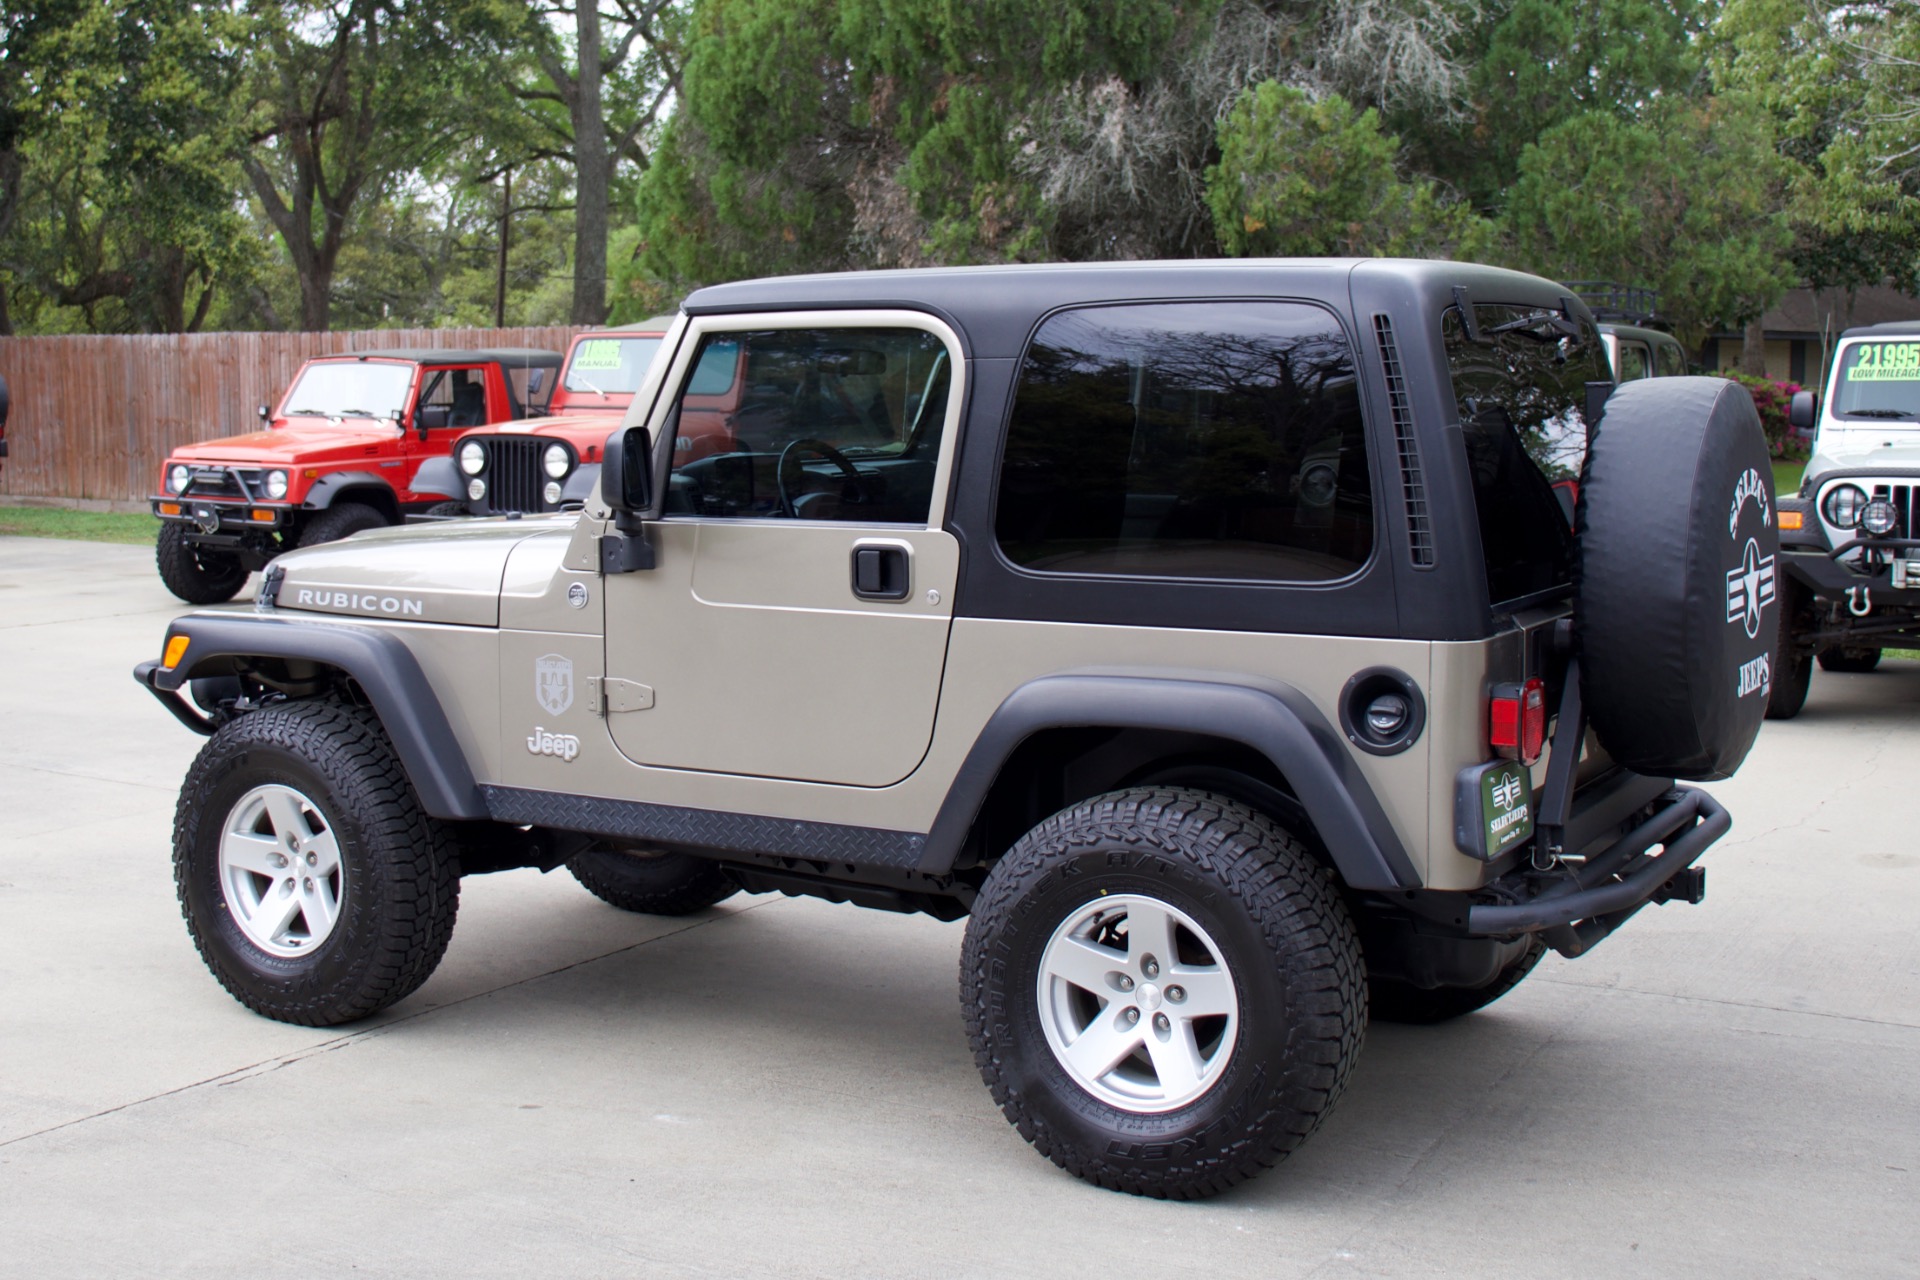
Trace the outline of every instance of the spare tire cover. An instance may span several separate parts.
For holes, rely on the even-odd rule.
[[[1777,533],[1769,451],[1749,391],[1719,377],[1676,377],[1633,381],[1614,390],[1592,435],[1578,500],[1575,620],[1583,698],[1599,742],[1617,762],[1641,774],[1707,781],[1730,776],[1744,759],[1762,723],[1774,674],[1770,669],[1778,618]]]

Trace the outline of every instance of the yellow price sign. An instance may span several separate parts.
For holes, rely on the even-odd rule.
[[[575,351],[571,366],[572,369],[587,371],[619,370],[622,366],[621,342],[617,339],[592,339],[581,342]]]
[[[1857,345],[1855,362],[1847,372],[1847,380],[1857,382],[1884,381],[1920,381],[1920,341],[1865,343]]]

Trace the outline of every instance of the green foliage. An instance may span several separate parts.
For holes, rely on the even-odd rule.
[[[1557,125],[1521,155],[1519,179],[1510,190],[1503,221],[1521,266],[1553,278],[1608,278],[1649,283],[1661,292],[1662,309],[1687,345],[1696,346],[1711,328],[1739,328],[1778,299],[1796,278],[1787,256],[1794,240],[1787,213],[1789,168],[1775,150],[1765,115],[1749,100],[1732,97],[1661,102],[1641,121],[1626,120],[1612,112],[1587,112]]]
[[[1336,94],[1316,100],[1302,90],[1268,81],[1249,89],[1219,126],[1220,162],[1206,171],[1207,199],[1221,247],[1233,256],[1383,255],[1444,257],[1464,247],[1469,257],[1491,245],[1491,227],[1458,202],[1446,199],[1430,181],[1402,179],[1396,167],[1399,140],[1383,132],[1376,110],[1359,110]]]
[[[1794,460],[1805,459],[1805,448],[1790,436],[1791,429],[1788,413],[1793,395],[1804,389],[1799,384],[1779,381],[1729,370],[1721,375],[1746,387],[1751,394],[1769,444],[1771,455],[1777,459]]]

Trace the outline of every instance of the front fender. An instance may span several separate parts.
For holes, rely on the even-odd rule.
[[[464,499],[466,491],[452,456],[430,458],[422,463],[408,487],[415,494],[436,494],[453,499]]]
[[[1097,675],[1044,677],[1015,689],[991,717],[958,773],[940,810],[918,869],[931,875],[949,872],[1001,768],[1023,740],[1044,729],[1086,727],[1157,729],[1199,733],[1233,740],[1261,753],[1286,777],[1346,884],[1357,890],[1418,889],[1421,879],[1381,805],[1353,759],[1344,740],[1302,692],[1282,684],[1242,685],[1187,679]]]
[[[346,672],[367,695],[428,815],[451,819],[482,819],[489,815],[465,756],[432,687],[412,652],[394,635],[375,628],[241,615],[188,615],[175,620],[166,634],[169,650],[177,636],[188,637],[187,647],[173,668],[143,662],[134,677],[165,700],[178,701],[178,692],[188,680],[237,673],[239,660],[265,658],[311,662]]]

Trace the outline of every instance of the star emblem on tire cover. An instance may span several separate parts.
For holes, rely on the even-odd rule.
[[[1726,574],[1727,598],[1727,622],[1743,624],[1745,632],[1750,638],[1758,637],[1762,609],[1775,599],[1775,556],[1760,556],[1756,539],[1748,538],[1745,548],[1742,563]]]

